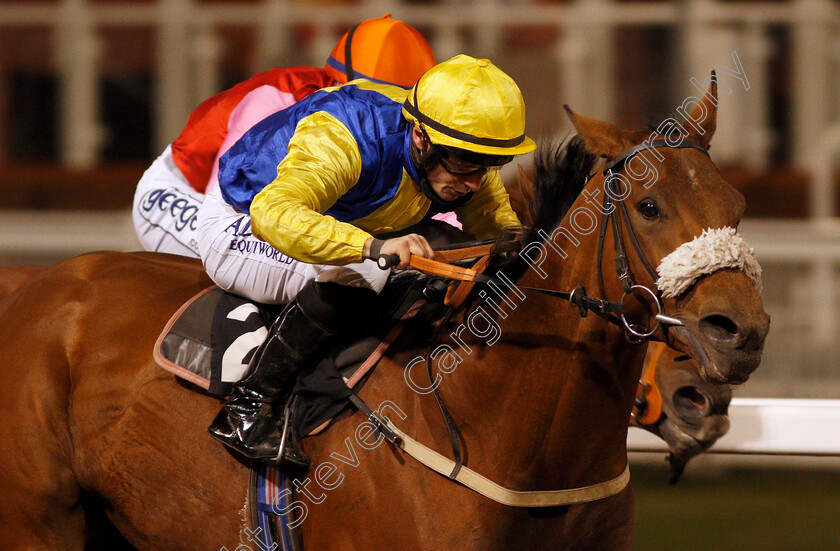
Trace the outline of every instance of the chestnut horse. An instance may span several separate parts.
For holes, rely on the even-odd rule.
[[[645,372],[652,373],[644,392],[655,395],[652,404],[642,403],[642,409],[634,408],[630,425],[641,428],[663,439],[669,448],[670,482],[676,482],[690,459],[708,449],[729,430],[728,408],[732,397],[732,388],[728,385],[712,384],[701,378],[696,362],[660,343],[650,343],[645,360]],[[44,268],[40,266],[14,266],[0,266],[0,301]],[[467,241],[466,235],[445,223],[425,233],[435,238],[440,245],[448,245],[460,241]],[[523,223],[526,217],[518,212]]]
[[[645,359],[643,376],[637,396],[637,404],[631,415],[630,425],[643,429],[661,438],[669,447],[669,482],[673,484],[679,480],[689,460],[708,449],[730,429],[728,410],[732,397],[732,385],[712,383],[702,378],[696,361],[660,342],[650,342]],[[504,182],[513,208],[523,225],[530,226],[534,223],[530,209],[533,202],[533,181],[520,164],[518,181]],[[427,237],[434,248],[445,247],[470,240],[464,232],[446,223],[433,220],[413,228]]]
[[[730,426],[728,410],[732,397],[732,385],[711,383],[700,376],[699,367],[696,361],[660,342],[651,342],[646,354],[641,385],[637,395],[637,403],[631,416],[630,425],[644,429],[661,438],[669,447],[669,482],[676,484],[690,459],[707,450],[719,439],[727,433]],[[520,220],[527,226],[533,225],[533,177],[520,165],[518,177],[505,182],[512,206]],[[450,241],[465,240],[462,236],[455,234],[450,230]]]
[[[0,540],[3,549],[83,549],[86,498],[94,497],[120,532],[138,549],[251,549],[246,501],[248,467],[206,435],[206,427],[218,410],[219,401],[186,390],[152,362],[151,350],[158,333],[175,308],[210,283],[197,261],[167,255],[96,253],[64,261],[40,273],[0,304],[0,342],[5,360],[0,376]],[[591,178],[578,196],[585,174],[571,181],[537,181],[538,219],[524,243],[518,288],[505,294],[515,307],[491,319],[488,300],[467,316],[469,331],[459,326],[451,332],[461,360],[435,374],[441,396],[454,420],[466,467],[506,487],[525,492],[579,488],[615,479],[625,470],[627,428],[645,349],[628,341],[625,329],[594,313],[582,318],[578,306],[525,289],[571,290],[581,286],[615,305],[624,294],[612,266],[631,229],[639,248],[627,246],[629,272],[638,286],[656,288],[641,259],[655,263],[708,228],[737,227],[744,199],[722,179],[704,150],[655,145],[657,176],[651,186],[633,185],[623,198],[628,210],[603,221],[613,227],[599,247],[599,232],[578,231],[563,257],[558,240],[540,241],[557,235],[556,228],[583,229],[582,208],[605,188],[603,173]],[[337,417],[329,431],[303,441],[314,462],[310,474],[297,480],[301,535],[308,549],[630,549],[634,519],[631,486],[608,497],[585,503],[541,508],[501,505],[431,471],[398,449],[372,439],[358,415]],[[683,325],[667,332],[673,346],[698,358],[700,368],[716,380],[742,381],[758,366],[769,323],[753,280],[744,271],[728,268],[705,275],[676,296],[663,299],[664,312]],[[412,334],[403,334],[360,393],[373,408],[380,406],[407,435],[444,455],[452,455],[450,436],[434,398],[407,385],[423,381],[409,369],[426,351]],[[649,137],[569,113],[590,154],[614,159]],[[714,86],[692,117],[704,132],[690,131],[689,141],[705,149],[714,130],[716,95]],[[635,286],[623,312],[635,330],[653,325],[655,305]]]

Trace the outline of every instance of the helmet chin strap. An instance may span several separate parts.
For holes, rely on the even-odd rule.
[[[434,190],[428,178],[428,172],[432,170],[440,162],[441,156],[437,149],[431,146],[431,142],[421,124],[420,129],[423,135],[423,142],[425,146],[425,150],[421,152],[416,146],[413,141],[410,145],[410,151],[411,159],[417,170],[419,178],[419,185],[421,190],[434,204],[451,209],[461,206],[464,202],[463,197],[451,201],[447,201],[441,198]]]
[[[348,32],[345,44],[345,70],[347,82],[354,80],[356,78],[352,63],[352,42],[354,33],[359,26],[359,23],[353,27]]]

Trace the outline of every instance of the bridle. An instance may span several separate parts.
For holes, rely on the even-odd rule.
[[[676,144],[662,139],[642,143],[625,150],[615,157],[607,161],[603,169],[605,185],[597,258],[597,267],[602,293],[606,289],[603,272],[603,260],[607,226],[612,224],[616,259],[616,271],[624,292],[619,302],[588,296],[584,286],[577,286],[570,293],[541,287],[532,287],[516,284],[517,289],[529,290],[569,301],[578,308],[581,318],[592,312],[624,330],[627,340],[636,344],[651,339],[660,328],[683,325],[681,320],[663,314],[662,292],[637,283],[631,270],[626,248],[622,236],[623,227],[638,257],[655,285],[659,277],[644,253],[633,229],[624,200],[615,200],[618,193],[615,184],[621,180],[617,175],[634,156],[647,149],[663,147],[678,149],[687,148],[698,149],[708,155],[707,148],[697,142],[684,140]],[[475,283],[494,284],[503,288],[512,286],[509,281],[443,262],[412,257],[411,266],[422,271],[443,276],[448,279],[466,282],[470,285]],[[624,301],[627,297],[637,291],[647,294],[655,309],[655,324],[650,330],[627,320]],[[505,250],[504,243],[489,242],[462,243],[456,247],[470,251],[484,247],[488,250]],[[394,258],[379,258],[379,264],[382,269],[399,263],[399,257]],[[476,255],[467,253],[461,256],[453,255],[451,259],[475,259]],[[451,252],[458,252],[454,247]],[[662,338],[667,341],[667,334]]]
[[[648,260],[637,239],[624,200],[617,201],[614,197],[620,194],[617,188],[621,180],[618,174],[634,156],[647,149],[664,147],[677,149],[688,148],[697,149],[708,155],[708,149],[698,142],[683,140],[676,144],[662,139],[647,142],[628,148],[605,164],[603,171],[605,185],[597,259],[597,267],[602,291],[605,287],[602,267],[607,225],[612,223],[617,273],[623,289],[620,318],[628,339],[639,342],[651,338],[660,327],[683,325],[680,320],[664,315],[661,292],[637,283],[631,269],[621,232],[623,226],[635,251],[643,266],[655,284],[659,277],[656,271]],[[656,310],[654,327],[648,329],[628,321],[624,312],[624,299],[635,291],[641,291],[649,297]],[[617,214],[620,210],[621,216]]]
[[[631,270],[621,231],[624,227],[632,245],[643,266],[655,284],[659,276],[646,257],[634,232],[624,200],[615,200],[619,193],[615,186],[620,180],[618,174],[634,156],[648,149],[664,147],[675,149],[690,148],[697,149],[708,155],[708,149],[698,142],[683,140],[676,144],[660,138],[628,148],[605,163],[603,170],[605,185],[597,258],[597,266],[601,289],[606,290],[602,267],[607,226],[612,223],[616,261],[616,271],[624,292],[619,302],[588,296],[584,287],[579,286],[569,293],[550,289],[517,285],[521,289],[530,290],[567,300],[578,307],[581,317],[586,317],[589,311],[624,329],[627,340],[636,343],[651,340],[660,327],[682,326],[680,319],[664,315],[661,292],[637,283]],[[656,312],[653,317],[656,323],[650,330],[626,320],[624,300],[636,291],[644,292],[650,298]],[[489,276],[477,274],[474,281],[501,283]]]

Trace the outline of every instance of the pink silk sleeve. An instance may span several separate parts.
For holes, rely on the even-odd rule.
[[[207,194],[217,183],[219,159],[235,142],[253,126],[268,116],[280,110],[287,108],[295,103],[295,98],[293,94],[282,91],[273,86],[263,85],[249,92],[235,108],[231,113],[228,123],[228,133],[219,150],[213,163],[211,174],[206,190]]]

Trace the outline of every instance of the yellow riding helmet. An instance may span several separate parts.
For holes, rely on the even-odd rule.
[[[435,65],[435,59],[430,46],[420,32],[403,22],[392,19],[390,13],[380,18],[365,20],[343,35],[329,57],[325,69],[331,77],[342,83],[358,78],[364,78],[374,81],[397,85],[406,88],[413,86],[424,73]]]
[[[525,135],[525,105],[521,92],[515,82],[506,74],[486,59],[478,59],[465,55],[460,55],[437,65],[424,74],[410,92],[403,105],[403,115],[411,122],[426,131],[432,143],[467,150],[476,153],[507,156],[527,153],[535,149],[536,143]]]

